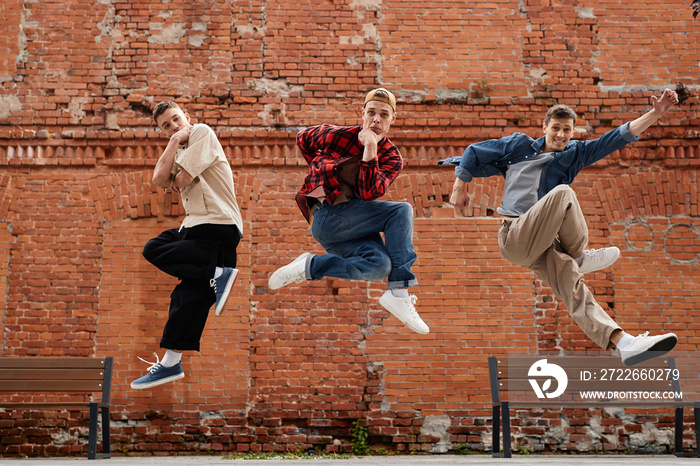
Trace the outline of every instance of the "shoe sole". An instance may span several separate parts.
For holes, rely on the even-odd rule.
[[[223,294],[220,300],[219,305],[215,307],[215,315],[219,316],[224,309],[228,299],[229,294],[236,279],[239,271],[234,268],[224,290]]]
[[[429,330],[426,332],[420,329],[415,328],[403,319],[398,315],[393,312],[385,303],[382,296],[379,300],[380,305],[391,314],[393,315],[408,328],[414,332],[422,335],[429,334]]]
[[[272,283],[276,277],[280,274],[282,269],[289,267],[293,265],[298,261],[300,261],[303,257],[304,259],[312,254],[308,253],[303,253],[294,260],[287,265],[282,267],[274,272],[270,277],[268,281],[268,289],[273,290],[279,289],[293,282],[286,283],[280,286],[274,287],[273,288]],[[300,282],[295,282],[298,283]]]
[[[677,337],[670,337],[658,342],[648,349],[623,361],[624,366],[633,366],[654,358],[662,356],[672,350],[678,342]]]
[[[138,384],[134,385],[134,383],[131,384],[131,388],[136,390],[143,389],[151,388],[160,385],[173,381],[184,378],[185,376],[184,372],[178,374],[160,379],[149,383]]]

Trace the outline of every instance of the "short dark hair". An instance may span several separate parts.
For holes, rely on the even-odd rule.
[[[559,104],[552,107],[547,111],[544,122],[544,125],[547,126],[551,119],[572,119],[575,125],[577,118],[576,113],[568,106],[563,104]]]
[[[170,101],[163,101],[156,105],[153,111],[153,118],[158,126],[157,118],[162,114],[168,109],[173,108],[178,109],[182,109],[176,102]]]

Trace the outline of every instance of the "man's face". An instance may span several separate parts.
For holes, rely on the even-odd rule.
[[[543,125],[543,128],[545,136],[545,144],[543,151],[547,152],[562,151],[573,136],[574,128],[574,121],[570,118],[552,118],[547,125]]]
[[[176,108],[169,108],[159,116],[156,121],[158,126],[162,131],[164,135],[168,138],[181,129],[190,125],[190,119],[189,114],[183,112],[182,109]]]
[[[387,103],[373,100],[366,103],[362,111],[363,129],[369,128],[382,138],[387,135],[390,128],[396,119],[396,115],[391,106]]]

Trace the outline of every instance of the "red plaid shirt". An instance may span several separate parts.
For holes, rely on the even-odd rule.
[[[321,188],[327,201],[332,204],[341,192],[341,185],[336,168],[342,163],[364,151],[364,147],[358,142],[358,134],[363,128],[359,126],[344,127],[325,124],[307,128],[298,133],[296,140],[302,154],[310,166],[302,187],[296,195],[296,201],[305,218],[309,221],[309,207],[306,197],[315,191],[320,194]],[[396,178],[403,167],[403,160],[398,149],[386,136],[378,143],[377,158],[368,162],[359,160],[355,186],[355,196],[364,200],[373,200],[383,196],[390,185]]]

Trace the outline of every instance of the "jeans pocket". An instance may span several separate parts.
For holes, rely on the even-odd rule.
[[[322,246],[326,243],[334,243],[346,241],[349,237],[351,224],[348,218],[336,215],[328,211],[328,208],[316,213],[312,227],[312,235]]]

